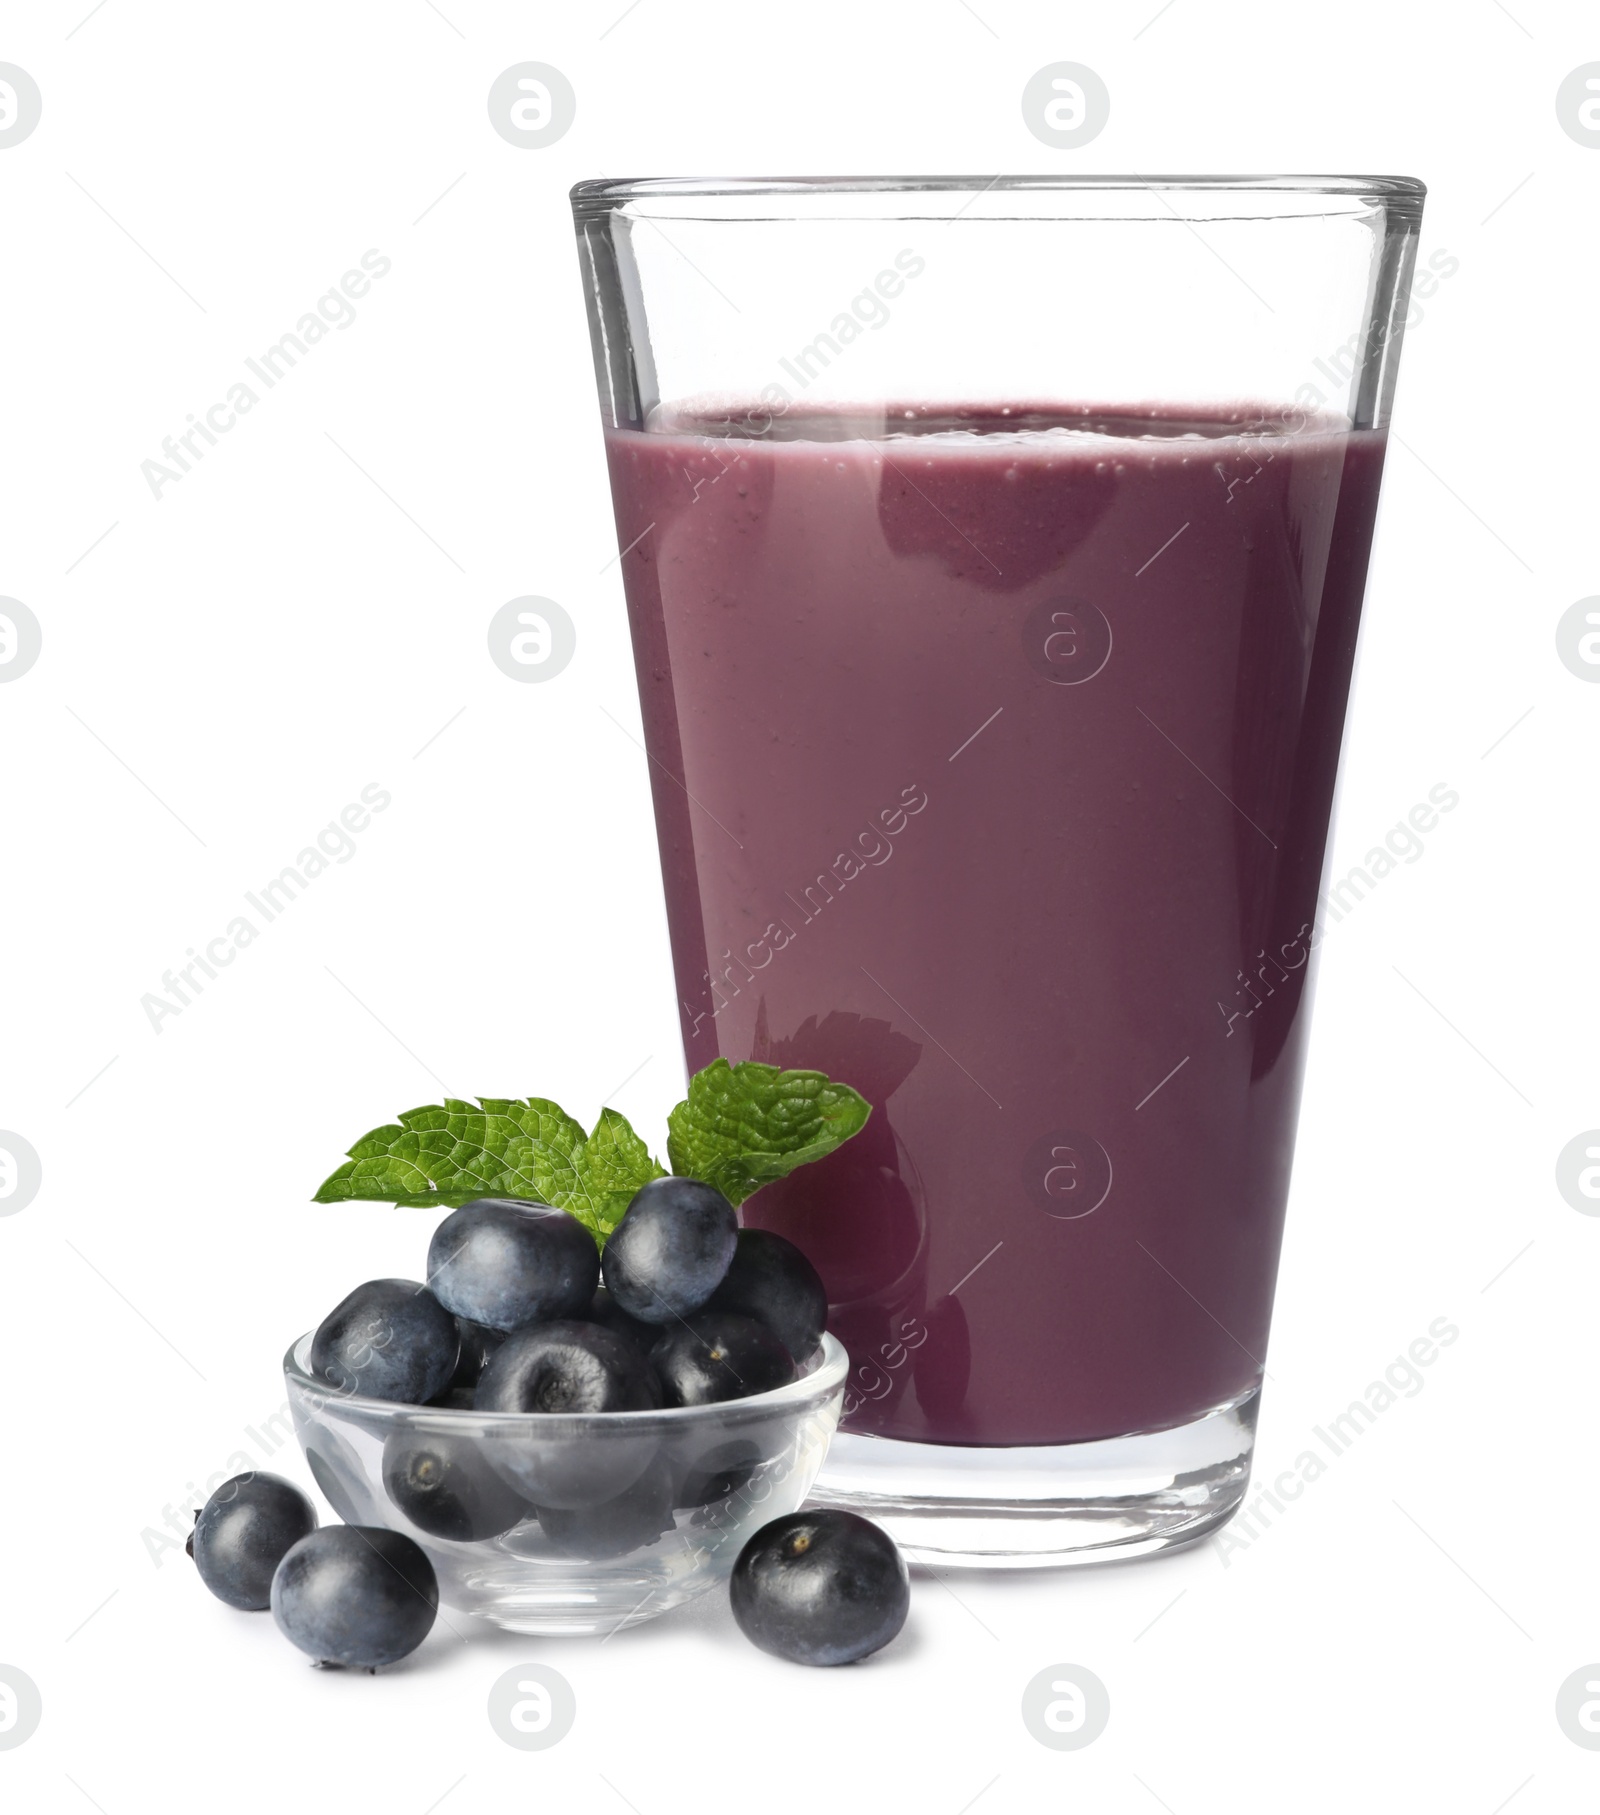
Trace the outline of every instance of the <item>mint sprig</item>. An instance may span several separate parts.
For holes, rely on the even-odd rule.
[[[569,1211],[603,1243],[639,1188],[664,1172],[622,1113],[605,1108],[590,1134],[552,1100],[480,1098],[478,1104],[450,1099],[402,1113],[397,1123],[373,1129],[348,1150],[349,1158],[316,1191],[315,1202],[381,1201],[410,1206],[455,1207],[484,1195],[535,1199]],[[864,1126],[871,1108],[855,1091],[816,1072],[718,1060],[692,1078],[688,1097],[669,1116],[668,1152],[674,1171],[715,1184],[737,1205],[761,1186],[829,1153]]]
[[[664,1172],[621,1112],[604,1108],[592,1133],[578,1146],[561,1153],[550,1147],[537,1148],[533,1158],[534,1193],[522,1193],[571,1212],[602,1240],[616,1226],[638,1188]]]
[[[691,1078],[688,1096],[670,1114],[668,1152],[674,1172],[711,1183],[737,1205],[763,1185],[826,1156],[861,1129],[870,1115],[870,1105],[852,1089],[812,1070],[786,1070],[753,1061],[732,1065],[720,1057]]]
[[[662,1171],[618,1112],[605,1110],[591,1135],[549,1099],[515,1100],[484,1098],[476,1105],[457,1099],[404,1112],[398,1122],[372,1130],[348,1150],[350,1158],[319,1187],[314,1202],[386,1201],[407,1205],[455,1207],[484,1195],[540,1199],[570,1210],[600,1238],[610,1229],[637,1188]]]

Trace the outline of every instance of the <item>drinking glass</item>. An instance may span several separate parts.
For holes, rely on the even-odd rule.
[[[1403,177],[1030,177],[594,181],[573,190],[688,1068],[722,1057],[824,1071],[873,1104],[867,1128],[833,1155],[749,1199],[745,1220],[794,1239],[821,1270],[851,1366],[843,1422],[814,1491],[879,1520],[916,1559],[1002,1566],[1101,1560],[1197,1540],[1237,1507],[1248,1478],[1302,1078],[1330,815],[1424,189]]]

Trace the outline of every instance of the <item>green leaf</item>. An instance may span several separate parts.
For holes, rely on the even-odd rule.
[[[855,1090],[816,1071],[786,1070],[752,1061],[735,1065],[719,1058],[692,1078],[688,1097],[669,1116],[669,1158],[674,1174],[698,1178],[718,1187],[736,1206],[763,1185],[830,1153],[865,1126],[872,1108]]]
[[[663,1172],[624,1117],[614,1110],[604,1110],[591,1136],[553,1101],[537,1098],[518,1100],[483,1098],[475,1105],[455,1099],[408,1111],[395,1123],[371,1131],[349,1150],[349,1158],[316,1192],[314,1202],[387,1201],[409,1206],[458,1206],[482,1195],[540,1200],[571,1212],[602,1241],[619,1220],[635,1190]]]
[[[591,1134],[551,1100],[482,1098],[476,1103],[447,1098],[442,1104],[422,1106],[363,1136],[315,1194],[316,1202],[385,1201],[407,1206],[455,1207],[482,1196],[528,1198],[569,1211],[603,1243],[641,1186],[665,1172],[623,1115],[604,1108]],[[763,1185],[833,1151],[867,1122],[871,1106],[853,1090],[816,1071],[788,1070],[753,1061],[734,1065],[719,1059],[692,1078],[688,1097],[669,1116],[669,1156],[675,1173],[706,1180],[738,1204]]]
[[[645,1182],[665,1175],[665,1171],[651,1156],[644,1142],[620,1112],[607,1108],[602,1110],[599,1120],[585,1147],[586,1168],[593,1186],[611,1196],[624,1191],[630,1199]]]
[[[577,1216],[602,1240],[613,1230],[640,1186],[664,1173],[626,1119],[616,1110],[604,1109],[591,1135],[574,1149],[539,1148],[534,1157],[534,1175],[538,1197]]]

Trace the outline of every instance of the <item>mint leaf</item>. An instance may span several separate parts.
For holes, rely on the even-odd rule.
[[[872,1108],[855,1090],[816,1071],[786,1070],[753,1061],[732,1065],[720,1058],[692,1077],[687,1098],[669,1116],[669,1160],[675,1174],[698,1178],[718,1187],[736,1206],[763,1185],[830,1153],[864,1126]]]
[[[592,1134],[574,1149],[562,1150],[547,1146],[536,1150],[533,1165],[538,1198],[573,1213],[603,1240],[617,1224],[639,1187],[664,1173],[624,1116],[610,1108],[603,1110]]]
[[[485,1098],[479,1107],[455,1099],[405,1112],[397,1123],[372,1130],[349,1149],[350,1163],[339,1168],[319,1189],[315,1202],[371,1199],[434,1205],[458,1204],[485,1194],[526,1195],[532,1183],[529,1162],[534,1141],[561,1137],[566,1117],[555,1105],[537,1101],[527,1104]]]
[[[570,1211],[602,1241],[621,1216],[636,1189],[663,1172],[624,1117],[614,1110],[604,1110],[591,1136],[555,1103],[538,1097],[525,1100],[485,1099],[475,1105],[455,1099],[405,1112],[396,1123],[372,1130],[349,1150],[349,1158],[316,1192],[314,1202],[387,1201],[408,1206],[458,1206],[482,1195],[536,1199]]]
[[[482,1196],[525,1197],[572,1213],[602,1243],[622,1217],[636,1191],[665,1172],[624,1116],[606,1107],[590,1133],[550,1099],[480,1099],[476,1104],[448,1097],[441,1105],[422,1106],[363,1136],[315,1194],[315,1202],[386,1201],[405,1206],[456,1207]],[[670,1115],[668,1152],[675,1173],[713,1183],[737,1205],[761,1186],[833,1151],[866,1123],[871,1106],[852,1089],[818,1072],[719,1059],[692,1078],[688,1097]]]
[[[586,1144],[585,1156],[588,1175],[594,1187],[611,1195],[624,1191],[630,1199],[645,1182],[665,1175],[665,1170],[652,1158],[644,1142],[620,1112],[605,1108]]]

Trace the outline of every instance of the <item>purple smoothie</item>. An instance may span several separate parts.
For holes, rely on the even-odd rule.
[[[996,1445],[1054,1444],[1179,1425],[1254,1388],[1265,1351],[1304,1059],[1309,954],[1384,450],[1383,435],[1251,415],[1014,406],[1011,410],[679,418],[669,432],[612,431],[608,442],[688,1064],[755,1058],[841,1077],[875,1105],[867,1130],[836,1154],[751,1198],[744,1220],[788,1234],[820,1267],[852,1362],[847,1427],[917,1441]]]

